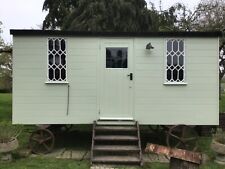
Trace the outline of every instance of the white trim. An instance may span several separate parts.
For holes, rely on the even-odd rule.
[[[69,84],[69,82],[67,81],[46,81],[45,84]]]
[[[172,38],[165,38],[165,40],[164,45],[165,43],[164,50],[164,83],[162,84],[167,85],[187,85],[188,83],[186,81],[186,49],[185,51],[186,47],[186,39],[184,38],[176,38],[170,37]],[[183,46],[184,44],[183,48],[184,58],[183,63],[184,61],[183,67],[184,65],[183,74],[183,82],[168,82],[167,79],[167,44],[168,40],[170,40],[173,39],[183,40]]]
[[[104,46],[106,52],[107,48],[110,48],[126,48],[127,50],[127,68],[111,68],[113,67],[107,68],[106,61],[106,59],[104,65],[105,65],[105,69],[110,69],[108,70],[113,69],[120,69],[118,70],[124,69],[128,69],[128,60],[129,62],[128,57],[128,49],[129,45],[124,46],[123,44],[122,47],[121,46],[119,47],[119,44],[118,47],[115,45],[114,47],[111,43],[111,46],[105,45],[107,46]],[[105,55],[105,60],[106,58],[106,53]]]
[[[183,82],[165,82],[164,85],[187,85],[189,83]]]
[[[120,117],[122,118],[118,117],[111,117],[113,118],[107,117],[101,117],[98,119],[103,120],[134,120],[134,118],[129,117],[125,118],[127,117]]]
[[[129,72],[133,72],[134,70],[134,61],[133,63],[134,55],[133,51],[134,49],[134,42],[132,39],[128,38],[124,40],[125,39],[103,39],[101,38],[99,44],[100,42],[100,48],[99,52],[100,57],[97,59],[99,59],[99,63],[98,70],[100,72],[98,76],[99,80],[99,85],[98,89],[99,95],[99,106],[97,112],[98,110],[98,119],[103,120],[134,120],[134,106],[133,108],[134,102],[134,80],[130,81],[129,80],[131,87],[131,96],[129,99],[131,98],[131,101],[129,109],[131,109],[131,116],[133,117],[125,117],[127,118],[121,117],[123,118],[117,117],[101,117],[102,113],[102,109],[101,111],[102,105],[102,90],[104,71],[101,70],[111,70],[109,69],[116,70],[114,69],[121,70],[128,70]],[[106,48],[127,48],[127,68],[106,68],[106,56],[105,52]]]
[[[45,83],[48,84],[52,83],[54,84],[58,84],[56,83],[60,84],[64,83],[68,84],[70,82],[67,82],[68,77],[67,74],[68,76],[67,69],[68,65],[67,58],[68,56],[67,45],[68,47],[67,43],[67,39],[63,37],[59,36],[60,37],[56,36],[58,37],[47,37],[47,43],[46,45],[47,49],[46,47],[47,54],[47,58],[46,56],[47,60],[47,66],[46,64],[47,68],[46,71],[47,75],[47,79]],[[52,39],[50,38],[55,38],[55,39],[59,38],[64,39],[65,43],[65,59],[66,63],[65,66],[64,70],[65,68],[65,73],[66,77],[65,80],[59,81],[53,81],[49,80],[49,70],[48,66],[49,58],[48,53],[49,55],[48,50],[48,43],[49,39]]]

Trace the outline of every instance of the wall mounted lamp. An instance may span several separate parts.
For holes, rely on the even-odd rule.
[[[146,45],[146,48],[147,50],[154,49],[154,48],[150,42]]]

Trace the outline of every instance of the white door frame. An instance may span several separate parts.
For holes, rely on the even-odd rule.
[[[103,103],[102,100],[103,89],[103,84],[104,70],[107,69],[116,69],[114,68],[106,68],[106,55],[105,51],[106,47],[122,47],[120,48],[127,47],[128,49],[128,53],[127,60],[128,58],[127,65],[127,73],[134,73],[134,69],[133,60],[134,60],[133,53],[133,39],[128,39],[130,38],[125,39],[121,38],[109,38],[105,39],[101,39],[100,42],[100,49],[99,54],[100,56],[98,60],[98,84],[99,108],[98,119],[103,120],[133,120],[134,118],[134,105],[133,107],[134,99],[134,79],[131,81],[128,76],[123,78],[127,78],[129,85],[128,84],[129,90],[129,94],[127,97],[127,99],[129,99],[128,107],[130,114],[129,112],[129,117],[106,117],[102,116],[103,114],[103,112],[101,112],[101,108]],[[118,69],[124,69],[122,68],[115,68]]]

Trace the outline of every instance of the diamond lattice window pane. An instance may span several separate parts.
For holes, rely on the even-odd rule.
[[[172,62],[172,57],[173,56],[169,55],[167,57],[167,65],[170,66],[171,66]]]
[[[61,38],[48,38],[48,81],[66,81],[66,44],[65,39]]]
[[[178,82],[176,83],[184,82],[184,72],[185,68],[184,63],[184,40],[182,39],[170,39],[168,40],[167,41],[167,55],[166,60],[167,58],[166,73],[166,82]]]

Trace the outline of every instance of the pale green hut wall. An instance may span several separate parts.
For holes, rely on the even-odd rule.
[[[88,124],[99,118],[99,96],[98,69],[100,54],[101,37],[89,37],[65,37],[67,45],[67,75],[70,89],[69,111],[67,115],[67,104],[68,84],[46,84],[47,78],[47,36],[14,36],[13,55],[13,123],[34,124]],[[218,38],[183,38],[185,41],[186,63],[186,85],[164,85],[165,67],[165,42],[167,38],[133,38],[134,74],[134,119],[144,124],[218,124],[219,105],[218,100]],[[149,52],[145,50],[145,45],[151,42],[155,48]]]
[[[97,117],[97,90],[96,79],[97,69],[96,59],[99,54],[99,50],[98,39],[94,38],[66,38],[67,48],[67,67],[68,81],[70,85],[70,92],[69,111],[67,116],[67,102],[68,84],[46,84],[47,78],[47,37],[14,37],[13,56],[14,54],[13,63],[13,123],[36,124],[53,124],[70,123],[74,124],[79,123],[92,123]]]
[[[185,46],[186,85],[168,85],[164,84],[165,72],[166,38],[136,38],[134,42],[135,70],[135,118],[142,124],[214,124],[218,124],[219,102],[218,96],[219,90],[218,74],[219,70],[218,65],[218,38],[184,38]],[[150,41],[156,47],[149,53],[143,50],[143,46]]]

